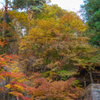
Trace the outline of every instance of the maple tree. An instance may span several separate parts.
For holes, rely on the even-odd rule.
[[[23,87],[21,87],[23,81],[25,81],[25,77],[24,79],[25,75],[22,73],[18,71],[21,71],[17,68],[19,67],[14,67],[16,68],[12,67],[11,69],[11,65],[9,68],[9,64],[13,63],[12,59],[11,61],[9,60],[14,58],[14,59],[16,58],[12,55],[8,55],[2,54],[4,55],[0,55],[0,99],[6,100],[12,96],[9,96],[9,94],[12,94],[18,98],[21,97],[25,99],[26,98],[26,100],[28,100],[28,98],[27,97],[24,98],[23,94],[18,91],[22,91]],[[1,44],[0,44],[1,46],[3,45]]]
[[[20,43],[19,46],[21,56],[22,54],[25,58],[28,57],[33,57],[33,64],[31,63],[29,67],[25,68],[24,66],[24,71],[26,68],[26,72],[31,71],[35,72],[33,71],[41,70],[41,72],[44,72],[44,76],[49,77],[54,80],[58,80],[61,79],[66,80],[67,77],[67,79],[74,74],[70,74],[70,72],[75,74],[76,70],[74,66],[82,66],[85,68],[89,69],[89,70],[93,68],[94,63],[96,64],[99,63],[99,57],[99,56],[100,55],[96,55],[96,51],[97,53],[98,49],[94,47],[89,45],[88,42],[89,38],[85,37],[82,36],[86,29],[87,29],[87,25],[83,23],[81,19],[73,12],[66,12],[64,16],[60,16],[59,18],[53,17],[45,17],[49,15],[50,14],[46,12],[44,12],[44,18],[42,19],[40,18],[35,20],[35,23],[34,28],[31,29],[30,32],[29,36],[24,36],[24,37]],[[67,76],[64,76],[58,73],[66,69],[70,69],[69,74],[66,74],[66,70],[63,74]],[[92,63],[91,66],[89,65],[90,61]],[[94,58],[97,58],[95,57],[98,56],[98,57],[97,59]],[[95,60],[95,61],[92,60],[95,59]],[[74,70],[74,71],[71,70],[75,69]],[[56,75],[54,74],[55,72],[56,74]]]
[[[62,67],[65,64],[66,60],[69,62],[69,58],[70,59],[76,55],[76,57],[78,53],[76,54],[78,46],[83,46],[80,44],[84,44],[87,42],[87,38],[83,37],[79,37],[74,34],[76,34],[80,36],[82,32],[84,32],[86,28],[86,27],[75,13],[69,12],[67,12],[65,16],[64,16],[59,19],[51,18],[47,20],[42,19],[42,20],[37,19],[35,23],[36,23],[34,28],[31,29],[30,32],[29,36],[25,36],[22,40],[22,42],[18,45],[20,45],[19,49],[20,49],[21,54],[30,56],[32,55],[37,58],[41,60],[42,61],[41,64],[39,60],[39,64],[42,65],[44,65],[43,64],[47,66],[47,68],[51,68],[51,69],[61,65]],[[81,53],[83,53],[83,51],[78,52]],[[36,64],[32,66],[36,67]],[[79,22],[81,23],[77,25],[76,23],[80,23]],[[37,65],[38,67],[38,63],[36,61]],[[78,44],[77,42],[78,40]],[[75,51],[76,49],[76,53]]]
[[[33,77],[30,77],[34,79],[33,83],[33,87],[32,88],[28,87],[28,89],[27,89],[30,95],[31,93],[32,95],[31,99],[43,99],[48,98],[50,100],[54,99],[58,100],[61,99],[65,100],[68,99],[70,100],[74,98],[77,98],[78,94],[81,94],[82,92],[82,90],[76,86],[75,87],[75,83],[74,78],[70,79],[69,80],[64,82],[65,81],[59,81],[51,82],[43,78],[42,79],[38,73],[35,73]],[[72,92],[73,91],[75,92]]]

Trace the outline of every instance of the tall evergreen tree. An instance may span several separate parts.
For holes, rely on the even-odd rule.
[[[42,8],[44,3],[46,3],[46,1],[51,1],[49,0],[13,0],[13,8],[16,9],[27,9],[28,7],[28,9],[36,11],[37,10],[41,10],[41,8]]]
[[[7,14],[8,4],[8,0],[5,0],[5,6],[4,13],[3,22],[3,26],[2,37],[5,38],[5,26],[7,19]]]
[[[91,34],[87,34],[90,35],[91,38],[89,42],[94,45],[99,46],[100,46],[100,0],[84,0],[84,5],[82,5],[83,15],[88,24],[89,28],[88,32]]]
[[[32,19],[30,18],[30,11],[33,11],[34,13],[38,13],[42,11],[43,5],[44,3],[49,2],[50,0],[13,0],[13,9],[26,9],[27,10],[27,14],[28,14],[28,32],[30,30],[30,20]],[[31,14],[31,17],[32,17],[32,14]],[[28,33],[29,33],[29,32]]]

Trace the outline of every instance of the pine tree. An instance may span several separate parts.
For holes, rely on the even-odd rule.
[[[89,27],[88,34],[90,37],[91,38],[89,42],[94,45],[99,46],[100,46],[100,0],[84,0],[84,5],[82,6],[83,14],[84,17],[87,22]]]
[[[31,29],[30,26],[30,21],[33,15],[34,15],[33,12],[36,13],[38,13],[42,11],[43,5],[45,3],[47,2],[45,1],[51,1],[49,0],[14,0],[13,3],[13,9],[26,9],[27,10],[28,18],[28,31]],[[31,15],[30,12],[30,11],[32,11]],[[31,16],[31,17],[30,18],[30,16]],[[28,33],[29,33],[30,32],[28,32]]]

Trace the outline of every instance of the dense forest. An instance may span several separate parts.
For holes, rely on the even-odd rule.
[[[50,5],[51,0],[5,0],[5,5],[0,11],[0,100],[81,100],[81,95],[82,97],[84,93],[84,89],[88,84],[83,85],[84,81],[80,76],[85,75],[86,71],[90,73],[90,83],[94,82],[91,76],[91,71],[95,70],[96,66],[100,66],[100,0],[84,0],[84,5],[81,6],[81,12],[83,16],[82,20],[76,13],[72,11],[68,11],[61,8],[57,5]],[[81,72],[83,68],[85,71]]]

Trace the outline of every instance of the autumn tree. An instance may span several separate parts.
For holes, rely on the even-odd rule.
[[[86,26],[78,16],[73,12],[66,12],[66,14],[60,18],[58,19],[54,18],[46,19],[41,19],[43,20],[37,19],[35,22],[35,27],[30,30],[30,32],[29,36],[25,36],[20,43],[20,48],[19,46],[20,52],[20,54],[24,55],[24,57],[28,57],[29,55],[35,57],[35,63],[30,66],[33,66],[32,70],[33,68],[38,69],[38,66],[40,66],[40,69],[45,71],[48,69],[52,71],[58,71],[62,69],[68,68],[68,66],[72,67],[74,62],[72,58],[76,57],[80,55],[84,54],[84,52],[87,52],[88,48],[85,43],[87,43],[87,39],[89,39],[85,37],[81,37],[81,34],[86,30]],[[44,69],[43,67],[44,65]]]
[[[45,4],[43,5],[43,9],[44,7],[43,12],[42,11],[40,15],[40,13],[36,13],[36,17],[34,18],[39,19],[45,19],[56,18],[60,18],[60,17],[65,15],[66,13],[66,11],[62,9],[57,5],[52,5],[52,6]]]

